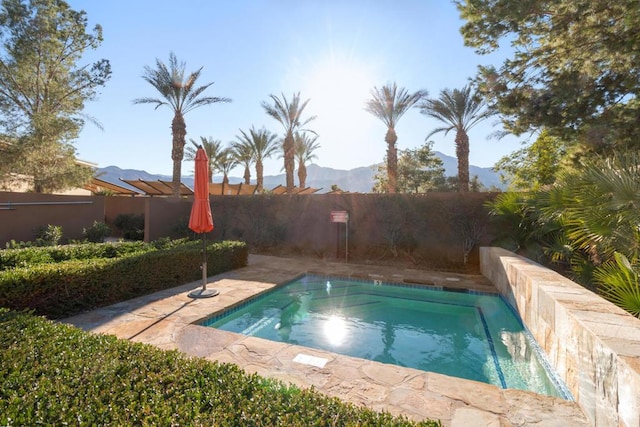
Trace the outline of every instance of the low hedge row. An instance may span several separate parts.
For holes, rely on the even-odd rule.
[[[201,279],[202,244],[196,241],[177,245],[169,245],[168,249],[152,250],[122,254],[116,258],[101,258],[77,259],[55,263],[42,263],[0,271],[0,306],[16,310],[28,309],[53,319],[67,317],[81,312]],[[248,260],[248,250],[245,242],[213,242],[207,245],[207,272],[209,276],[245,266]]]
[[[115,258],[131,254],[152,251],[185,245],[194,245],[198,243],[184,239],[176,240],[163,239],[155,242],[147,243],[139,241],[114,242],[110,243],[82,243],[66,245],[22,248],[0,250],[0,270],[4,270],[19,267],[25,267],[40,264],[73,260],[81,260],[97,258]]]
[[[323,395],[313,390],[305,390],[245,373],[235,365],[214,363],[201,359],[190,358],[176,351],[163,351],[152,346],[120,340],[110,336],[90,334],[68,325],[59,324],[29,314],[0,309],[0,425],[162,425],[271,426],[441,426],[437,421],[412,422],[406,419],[357,407]]]

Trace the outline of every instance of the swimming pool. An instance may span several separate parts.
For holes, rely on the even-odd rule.
[[[502,388],[524,389],[548,395],[571,399],[570,393],[549,367],[542,352],[515,313],[499,295],[471,292],[454,292],[418,285],[383,283],[341,278],[307,275],[204,321],[202,325],[270,340],[326,350],[331,352],[494,384]]]

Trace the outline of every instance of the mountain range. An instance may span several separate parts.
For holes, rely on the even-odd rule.
[[[329,192],[334,184],[344,191],[364,193],[370,192],[374,184],[374,177],[378,165],[373,165],[346,170],[334,169],[313,164],[309,164],[307,168],[307,186],[320,189],[319,193]],[[97,169],[96,176],[100,179],[130,189],[135,190],[121,180],[136,180],[155,181],[160,180],[171,181],[173,177],[166,175],[152,174],[143,170],[127,169],[121,169],[115,165]],[[504,184],[500,183],[499,175],[490,168],[479,167],[470,165],[470,176],[478,176],[480,182],[487,187],[493,186],[504,189]],[[446,176],[457,176],[457,159],[436,151],[435,153],[443,162]],[[285,185],[285,174],[264,176],[264,188],[270,189],[280,185]],[[184,176],[181,182],[193,189],[193,176]],[[243,182],[242,178],[229,176],[229,182],[233,184]],[[213,182],[222,182],[222,176],[214,176]],[[256,177],[252,177],[253,184]],[[297,175],[294,176],[297,184]]]

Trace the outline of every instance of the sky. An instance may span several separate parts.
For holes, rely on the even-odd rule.
[[[374,88],[393,82],[409,91],[425,90],[435,99],[443,89],[461,88],[476,75],[478,65],[499,64],[508,56],[505,51],[482,57],[464,44],[459,30],[463,23],[454,4],[446,0],[237,0],[230,1],[192,0],[171,1],[161,0],[67,0],[71,7],[87,12],[88,26],[102,25],[104,41],[97,50],[85,52],[81,66],[103,58],[111,62],[112,75],[95,100],[86,103],[84,114],[97,120],[102,129],[88,121],[75,144],[78,158],[104,167],[114,165],[124,169],[138,169],[155,174],[172,175],[171,130],[172,110],[165,106],[155,109],[154,104],[133,104],[135,98],[159,97],[159,93],[142,78],[145,65],[155,68],[156,58],[167,64],[171,51],[186,65],[187,74],[202,67],[198,85],[214,82],[203,95],[232,98],[232,103],[218,103],[196,109],[186,114],[187,140],[212,137],[227,145],[234,141],[241,130],[265,128],[282,135],[282,125],[266,114],[261,105],[271,94],[289,99],[298,91],[302,100],[310,99],[302,117],[318,116],[307,127],[317,132],[320,147],[313,162],[321,166],[345,170],[384,162],[386,125],[362,108]],[[495,119],[489,119],[470,130],[470,164],[489,168],[504,156],[522,147],[516,137],[490,138],[491,134],[502,129]],[[419,148],[428,134],[441,124],[412,108],[401,118],[396,127],[398,149]],[[454,133],[432,135],[433,150],[455,157]],[[265,162],[265,175],[283,174],[283,160],[277,156]],[[192,174],[193,166],[185,161],[182,167],[183,176]],[[230,175],[243,176],[238,167]]]

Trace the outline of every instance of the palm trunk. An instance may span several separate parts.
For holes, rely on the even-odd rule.
[[[249,165],[245,166],[244,175],[244,181],[246,185],[250,185],[250,181],[251,175]]]
[[[306,166],[303,162],[300,162],[299,165],[298,174],[300,190],[306,188],[306,179],[307,175]]]
[[[283,146],[284,154],[284,164],[286,175],[286,185],[288,194],[293,194],[294,184],[295,155],[294,144],[294,138],[292,133],[288,132],[285,138]]]
[[[456,147],[456,154],[458,161],[458,192],[469,192],[469,139],[467,134],[462,130],[457,130],[455,141]]]
[[[181,170],[181,165],[184,155],[184,151],[186,132],[186,125],[182,114],[180,111],[176,111],[172,123],[172,151],[173,169],[172,182],[173,186],[172,191],[172,196],[176,198],[180,198]]]
[[[256,163],[256,175],[257,187],[256,191],[258,192],[262,192],[263,190],[263,163],[261,160],[257,160]]]
[[[388,143],[387,152],[387,173],[388,177],[387,190],[390,194],[396,193],[397,187],[397,150],[396,146],[397,136],[393,127],[389,127],[384,140]]]

